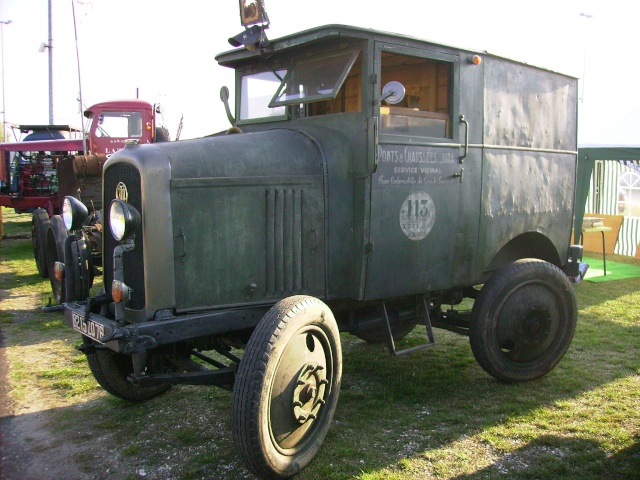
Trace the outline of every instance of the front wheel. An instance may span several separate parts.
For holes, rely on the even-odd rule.
[[[282,479],[291,477],[304,468],[316,455],[329,428],[338,400],[341,378],[341,349],[338,329],[333,314],[325,304],[316,298],[304,296],[294,296],[280,301],[263,318],[250,338],[236,376],[233,404],[233,434],[239,452],[248,467],[261,478]]]
[[[495,273],[481,290],[473,306],[469,333],[471,348],[478,363],[490,374],[500,380],[509,382],[530,380],[543,376],[555,367],[567,350],[574,334],[577,317],[577,308],[574,290],[563,272],[550,263],[534,259],[525,259],[510,264]]]
[[[161,394],[172,387],[168,384],[164,384],[147,387],[138,387],[129,382],[127,378],[133,371],[133,364],[131,356],[119,354],[109,350],[99,349],[92,353],[87,355],[88,365],[96,381],[109,393],[117,397],[127,401],[138,402],[148,400]]]

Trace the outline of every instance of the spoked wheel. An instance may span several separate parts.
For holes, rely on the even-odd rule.
[[[38,272],[41,278],[48,278],[48,273],[47,259],[46,255],[47,249],[46,245],[47,233],[49,225],[49,217],[47,211],[43,208],[37,208],[33,211],[32,218],[32,224],[31,233],[34,256]]]
[[[338,400],[341,377],[341,349],[338,329],[332,313],[324,303],[312,297],[296,296],[279,301],[263,318],[250,338],[236,376],[233,405],[233,434],[239,452],[248,467],[261,478],[278,479],[289,478],[304,468],[316,455],[329,428]]]
[[[472,351],[479,364],[490,374],[502,381],[524,381],[541,377],[555,367],[567,350],[574,334],[577,317],[577,307],[574,291],[563,272],[553,265],[539,260],[528,259],[515,262],[498,271],[483,287],[473,307],[469,334]]]
[[[109,350],[96,350],[94,353],[87,355],[88,364],[93,375],[96,380],[106,391],[115,396],[124,400],[135,402],[145,401],[161,394],[171,388],[171,385],[165,384],[146,387],[138,387],[129,382],[127,378],[133,371],[133,364],[131,356],[119,354]]]

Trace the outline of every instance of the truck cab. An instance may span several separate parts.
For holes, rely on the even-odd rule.
[[[103,102],[94,105],[83,112],[88,121],[84,134],[78,129],[64,125],[23,125],[16,127],[22,137],[19,141],[0,143],[2,162],[0,170],[0,205],[30,212],[37,208],[45,208],[50,216],[60,213],[62,199],[65,195],[78,191],[78,177],[90,171],[99,177],[102,165],[108,156],[124,146],[126,140],[134,140],[140,143],[152,143],[159,136],[161,141],[167,141],[166,129],[162,127],[156,132],[155,107],[147,102],[138,99]],[[71,171],[59,172],[58,168],[64,160],[71,167]],[[101,190],[98,183],[98,201]],[[91,163],[90,167],[79,165]],[[78,164],[74,165],[73,156]]]
[[[94,105],[86,110],[84,114],[89,121],[86,137],[88,141],[88,147],[90,152],[109,155],[124,147],[125,141],[130,140],[137,141],[142,144],[168,140],[166,130],[162,128],[156,129],[155,107],[145,101],[137,100],[120,100],[105,102]],[[159,141],[155,138],[160,135]]]
[[[384,342],[393,356],[434,346],[433,326],[468,335],[475,358],[488,373],[503,381],[532,381],[553,369],[569,347],[578,315],[572,284],[579,283],[585,271],[580,247],[571,244],[577,157],[577,79],[488,54],[393,34],[342,25],[328,25],[267,42],[262,32],[248,29],[243,41],[255,34],[256,41],[216,56],[218,64],[235,70],[235,106],[229,105],[228,88],[220,90],[231,128],[210,137],[174,143],[128,146],[112,155],[104,166],[104,292],[92,298],[73,298],[65,304],[65,322],[83,336],[82,350],[96,379],[108,392],[127,400],[144,400],[160,394],[176,383],[211,384],[234,389],[233,430],[240,455],[252,471],[262,478],[287,478],[297,473],[317,454],[337,404],[341,375],[340,332],[349,332],[368,342]],[[78,251],[76,231],[86,214],[71,197],[65,199],[65,224],[71,232],[65,252]],[[423,330],[423,343],[399,350],[395,343],[419,325]],[[83,274],[73,257],[65,255],[64,276],[71,286]],[[226,357],[227,364],[209,357],[210,351]]]

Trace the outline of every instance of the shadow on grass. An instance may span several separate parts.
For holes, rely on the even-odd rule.
[[[425,456],[475,435],[481,436],[513,420],[536,423],[536,412],[542,409],[555,409],[564,402],[578,398],[614,381],[636,376],[640,371],[640,324],[636,321],[624,324],[605,317],[597,310],[582,310],[574,339],[568,352],[555,369],[544,377],[534,381],[514,384],[501,383],[486,374],[473,358],[467,338],[436,329],[436,346],[429,350],[404,357],[391,358],[383,346],[371,346],[359,341],[345,342],[343,387],[336,417],[336,424],[330,432],[320,455],[305,472],[304,479],[320,479],[328,475],[332,478],[353,478],[366,471],[365,479],[402,478],[402,460]],[[633,447],[616,455],[621,461],[609,460],[602,447],[595,445],[597,459],[603,463],[602,471],[613,472],[612,477],[629,478],[626,463],[632,462],[636,472],[640,471],[637,444]],[[606,304],[632,292],[640,285],[637,279],[625,281],[615,288],[600,288],[596,304],[590,291],[580,293],[585,308]],[[591,440],[565,441],[570,458],[580,458],[580,452]],[[577,478],[590,471],[582,465],[567,461],[562,468]],[[524,473],[522,478],[549,478],[554,476],[554,465],[549,471],[543,470],[540,475]],[[422,342],[413,332],[403,348]],[[334,469],[326,467],[326,457],[333,460]],[[564,426],[555,423],[552,428],[562,431]],[[549,441],[541,438],[534,442]],[[613,433],[601,433],[605,437]],[[576,435],[567,431],[568,436]]]
[[[473,358],[466,338],[437,330],[435,348],[404,357],[391,358],[383,346],[367,344],[348,335],[343,335],[344,371],[341,397],[333,424],[318,456],[297,478],[306,480],[351,479],[390,468],[396,475],[373,474],[372,478],[404,478],[397,465],[404,459],[424,458],[430,453],[518,417],[534,417],[537,410],[580,395],[597,387],[633,373],[632,368],[640,368],[640,364],[621,352],[611,355],[611,345],[593,344],[578,331],[574,344],[591,353],[590,375],[586,375],[581,353],[571,347],[568,354],[550,374],[536,381],[518,384],[504,384],[496,381],[482,371]],[[105,471],[115,478],[150,478],[158,479],[169,478],[252,478],[240,463],[231,434],[231,394],[213,387],[176,386],[168,393],[142,404],[131,404],[103,394],[98,398],[67,407],[2,419],[3,431],[7,425],[24,433],[35,424],[40,432],[20,447],[31,461],[14,467],[21,473],[31,465],[50,465],[51,478],[62,478],[73,469],[88,477],[100,478]],[[477,476],[504,477],[503,469],[509,474],[523,473],[522,478],[550,478],[556,476],[580,476],[590,468],[613,474],[609,478],[624,478],[629,469],[638,465],[638,444],[609,458],[599,445],[587,439],[557,437],[545,435],[534,440],[479,472]],[[629,330],[612,323],[597,328],[607,328],[612,338],[625,337]],[[517,470],[528,461],[537,463],[533,475]],[[422,339],[416,331],[402,346],[418,344]],[[633,326],[633,335],[638,336],[638,328]],[[588,454],[588,464],[582,460]]]
[[[640,475],[640,438],[631,446],[613,455],[606,451],[597,443],[591,440],[579,438],[572,438],[544,435],[532,441],[515,451],[505,455],[499,460],[487,467],[470,475],[455,476],[455,480],[468,480],[480,478],[509,478],[520,474],[529,478],[576,478],[575,466],[580,465],[580,480],[609,478],[624,479],[637,479]]]
[[[2,221],[3,231],[3,236],[7,236],[10,239],[15,236],[30,238],[31,232],[31,214],[20,214],[10,213],[5,209],[3,209]]]

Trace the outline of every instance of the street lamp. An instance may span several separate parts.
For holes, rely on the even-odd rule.
[[[2,56],[1,65],[2,87],[2,103],[3,111],[2,109],[3,135],[3,142],[6,142],[6,112],[5,93],[4,70],[4,44],[3,35],[4,25],[12,24],[12,20],[8,20],[4,21],[0,21],[0,49]]]
[[[52,0],[48,0],[48,43],[42,42],[38,50],[41,53],[48,49],[48,60],[49,66],[48,70],[49,90],[49,124],[53,125],[53,77],[52,68],[53,58],[52,19]]]
[[[587,43],[589,36],[589,30],[585,27],[584,40],[583,62],[582,83],[582,88],[580,98],[580,102],[584,102],[585,92],[586,71],[587,53]],[[593,15],[584,12],[580,12],[579,16],[584,18],[587,20],[593,18]]]

